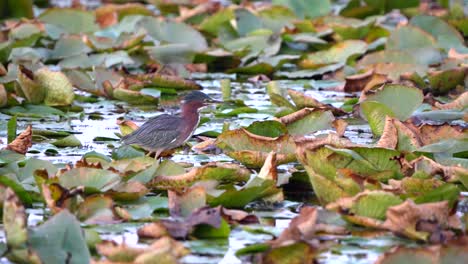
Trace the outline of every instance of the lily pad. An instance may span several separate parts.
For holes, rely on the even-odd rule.
[[[410,117],[417,108],[421,105],[423,100],[423,96],[422,91],[416,88],[407,86],[399,85],[384,85],[383,87],[376,90],[375,93],[366,95],[365,98],[366,101],[375,101],[381,103],[386,106],[387,109],[391,110],[394,114],[399,120],[404,121]]]
[[[226,131],[219,135],[216,141],[216,145],[225,151],[227,155],[239,161],[248,167],[261,167],[264,163],[268,154],[272,151],[277,152],[277,158],[278,164],[284,164],[295,160],[295,156],[294,152],[295,146],[290,136],[286,134],[275,138],[267,137],[253,134],[242,128],[240,129]]]
[[[340,63],[345,63],[349,57],[356,54],[360,55],[366,52],[367,45],[364,41],[356,40],[348,40],[337,44],[326,50],[313,53],[309,54],[304,60],[300,61],[299,65],[303,68],[316,68],[327,65],[331,64]]]
[[[76,187],[83,186],[90,192],[104,192],[111,189],[119,183],[121,179],[119,175],[109,170],[82,167],[80,168],[74,168],[66,172],[59,176],[59,183],[64,187],[69,189]]]
[[[49,9],[40,15],[39,19],[44,22],[50,24],[57,26],[65,30],[70,34],[75,34],[93,32],[98,29],[93,13],[81,10],[75,9]]]

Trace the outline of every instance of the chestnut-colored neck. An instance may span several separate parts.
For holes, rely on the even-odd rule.
[[[182,105],[181,116],[183,120],[179,131],[181,132],[180,141],[178,144],[182,144],[186,140],[192,135],[195,129],[199,122],[199,116],[198,109],[202,107],[203,107],[203,103],[199,102],[187,102],[189,103],[185,103]]]
[[[191,123],[191,121],[198,122],[199,117],[199,113],[198,112],[199,108],[203,107],[203,103],[194,101],[196,102],[189,102],[185,103],[182,105],[181,114],[182,117]]]

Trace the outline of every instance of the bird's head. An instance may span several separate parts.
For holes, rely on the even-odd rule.
[[[190,106],[192,108],[198,109],[211,104],[217,103],[221,103],[221,101],[214,100],[214,99],[202,92],[198,91],[193,91],[185,95],[185,96],[182,101],[182,104],[186,106]]]

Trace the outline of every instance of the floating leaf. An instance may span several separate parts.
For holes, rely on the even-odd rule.
[[[375,90],[375,93],[369,93],[364,96],[361,95],[361,102],[365,98],[366,101],[375,101],[385,105],[386,109],[390,109],[399,120],[403,121],[409,118],[413,113],[421,104],[423,100],[423,96],[422,91],[416,88],[407,86],[389,84],[391,85],[385,85],[379,89]],[[382,112],[388,112],[387,110]]]
[[[97,31],[98,27],[95,23],[95,18],[93,13],[81,10],[75,9],[49,9],[41,14],[39,18],[43,22],[54,25],[63,29],[70,34],[76,34],[92,32]]]
[[[85,241],[80,225],[80,224],[73,215],[66,210],[65,209],[38,227],[32,230],[28,243],[37,253],[43,263],[62,263],[66,261],[70,261],[70,263],[89,263],[91,259],[90,253]],[[55,239],[46,239],[51,237]]]
[[[330,111],[325,111],[317,109],[309,108],[305,108],[288,115],[284,116],[279,119],[283,124],[285,124],[288,131],[292,136],[303,135],[315,132],[321,130],[329,129],[332,125],[332,123],[335,119],[333,115]]]
[[[326,50],[313,53],[310,54],[298,64],[303,68],[316,68],[331,64],[340,63],[345,63],[350,56],[357,54],[362,54],[367,50],[367,45],[365,42],[358,40],[348,40],[337,44]]]
[[[104,192],[114,187],[120,180],[120,176],[108,170],[89,168],[82,167],[80,168],[75,168],[68,171],[59,176],[59,181],[62,186],[69,189],[74,187],[83,186],[89,190],[89,192]]]
[[[277,154],[277,158],[278,164],[286,163],[295,160],[294,148],[294,144],[291,137],[288,135],[284,135],[274,138],[256,135],[251,133],[246,130],[241,128],[241,129],[226,131],[219,135],[216,141],[216,145],[225,151],[227,155],[228,155],[235,159],[240,161],[248,167],[262,167],[267,156],[271,151],[275,151]]]
[[[231,182],[240,182],[245,181],[250,177],[250,172],[244,168],[234,164],[224,163],[209,163],[201,167],[195,167],[185,174],[171,175],[158,174],[149,184],[152,188],[164,189],[175,188],[180,189],[191,185],[198,180],[215,180],[226,183]]]
[[[451,26],[446,22],[439,18],[435,16],[423,15],[418,15],[411,18],[410,24],[418,27],[428,32],[437,40],[437,44],[442,48],[446,50],[453,48],[460,52],[466,52],[467,50],[463,38],[460,33]]]
[[[331,10],[331,4],[329,0],[313,0],[311,3],[306,0],[273,0],[273,4],[286,6],[290,8],[295,12],[298,17],[303,18],[307,17],[309,18],[313,18],[324,15],[328,14]]]
[[[30,125],[10,143],[6,146],[6,149],[17,152],[17,153],[22,154],[24,155],[32,145],[32,126]]]
[[[81,147],[82,145],[80,141],[77,137],[73,135],[69,135],[69,136],[57,140],[51,143],[53,145],[57,147]]]

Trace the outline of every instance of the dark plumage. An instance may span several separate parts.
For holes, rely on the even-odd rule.
[[[210,103],[215,102],[212,98],[201,92],[197,91],[193,91],[185,96],[182,102],[182,110],[180,116],[164,114],[151,118],[135,131],[123,137],[121,141],[125,144],[135,144],[140,146],[146,150],[156,153],[155,157],[157,158],[163,151],[172,149],[182,145],[189,139],[199,123],[199,115],[198,110]]]

